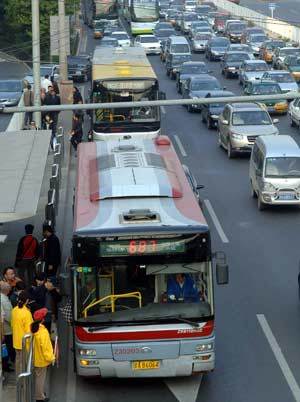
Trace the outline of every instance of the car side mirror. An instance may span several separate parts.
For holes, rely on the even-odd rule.
[[[273,118],[273,123],[275,124],[279,123],[279,119],[275,118],[274,120]]]

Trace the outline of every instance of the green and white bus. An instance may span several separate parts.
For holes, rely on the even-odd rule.
[[[130,25],[132,35],[144,34],[153,33],[155,26],[159,19],[159,9],[157,0],[124,0],[123,4],[123,8],[124,16]]]

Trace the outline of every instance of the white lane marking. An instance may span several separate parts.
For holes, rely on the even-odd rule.
[[[171,378],[164,381],[170,390],[179,402],[195,402],[198,396],[200,386],[202,381],[203,375],[194,375],[190,377],[180,378]]]
[[[176,135],[174,135],[174,138],[181,153],[184,158],[185,156],[186,158],[187,154],[178,136]]]
[[[7,235],[0,235],[0,243],[5,243],[6,239],[7,239]]]
[[[164,114],[166,114],[166,110],[164,106],[161,106],[161,112]]]
[[[68,363],[67,380],[66,401],[71,402],[76,402],[76,386],[77,388],[76,380],[77,378],[73,370],[73,355],[71,349],[72,346],[73,348],[72,341],[72,335],[71,330],[72,329],[68,328]]]
[[[205,198],[204,202],[207,209],[213,222],[220,237],[223,243],[229,243],[229,241],[224,231],[216,214],[209,200]]]
[[[257,314],[256,316],[269,344],[276,359],[285,378],[294,397],[295,401],[300,402],[300,389],[290,368],[275,337],[264,315],[265,314]]]

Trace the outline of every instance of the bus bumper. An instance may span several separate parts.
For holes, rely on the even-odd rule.
[[[133,370],[132,365],[133,361],[116,361],[112,359],[92,359],[84,360],[80,357],[76,356],[77,372],[78,376],[91,377],[99,376],[105,378],[111,377],[122,378],[169,377],[189,376],[195,373],[205,373],[214,370],[215,362],[215,355],[213,350],[210,353],[198,354],[194,356],[181,356],[176,359],[166,359],[160,360],[160,367],[157,369],[153,369]]]
[[[126,133],[126,132],[121,133],[119,132],[105,133],[93,132],[93,140],[96,141],[120,140],[127,139],[135,138],[148,139],[153,139],[157,137],[160,133],[160,130],[156,131],[148,132],[130,132]]]

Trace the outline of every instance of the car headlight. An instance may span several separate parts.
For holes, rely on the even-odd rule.
[[[79,354],[82,356],[96,356],[96,350],[92,349],[79,349]]]
[[[263,191],[270,192],[275,192],[276,190],[276,188],[271,183],[265,182],[263,184]]]
[[[236,70],[236,67],[227,67],[228,70],[232,71]]]
[[[212,114],[211,117],[213,119],[217,119],[220,117],[218,115]]]
[[[198,352],[203,352],[212,351],[214,346],[213,343],[208,343],[206,344],[200,344],[196,345],[195,350]]]
[[[232,132],[231,134],[232,138],[237,140],[241,140],[245,137],[243,135]]]

